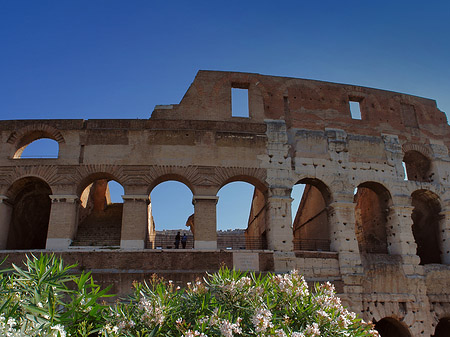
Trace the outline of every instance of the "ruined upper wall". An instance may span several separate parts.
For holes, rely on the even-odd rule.
[[[169,106],[157,106],[150,119],[172,119],[236,121],[250,123],[261,123],[265,119],[285,119],[288,128],[294,128],[314,130],[322,130],[327,127],[343,129],[348,133],[371,135],[377,136],[382,133],[397,134],[402,141],[427,142],[427,138],[444,140],[449,143],[449,128],[445,114],[438,109],[434,100],[388,91],[357,86],[301,79],[244,73],[211,71],[199,71],[179,105]],[[249,89],[249,118],[231,117],[231,91],[232,87]],[[356,101],[360,103],[362,120],[352,119],[348,101]]]

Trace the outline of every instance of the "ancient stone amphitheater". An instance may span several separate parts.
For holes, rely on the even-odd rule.
[[[114,284],[114,292],[127,293],[132,280],[146,278],[154,272],[180,282],[217,270],[221,264],[246,270],[284,272],[297,268],[310,282],[331,280],[346,304],[365,319],[374,321],[382,336],[450,336],[450,157],[450,128],[443,112],[437,109],[435,101],[399,93],[356,86],[300,79],[231,72],[200,71],[179,104],[156,107],[149,120],[16,120],[0,121],[1,142],[0,165],[0,256],[9,255],[9,261],[18,262],[30,250],[56,251],[68,262],[79,262],[79,269],[91,269],[99,282]],[[176,250],[157,243],[149,195],[154,187],[168,179],[182,182],[191,190],[195,213],[190,220],[194,244],[190,249]],[[216,230],[217,190],[232,181],[245,181],[255,186],[247,231],[237,250],[222,244]],[[48,137],[59,144],[58,158],[20,158],[24,148],[34,140]],[[248,111],[240,115],[232,111],[231,97],[233,89],[242,89],[248,96]],[[291,217],[291,192],[294,184],[305,184],[306,188],[295,219]],[[107,184],[112,179],[124,187],[123,204],[109,204]],[[361,116],[351,115],[350,105],[359,106]]]

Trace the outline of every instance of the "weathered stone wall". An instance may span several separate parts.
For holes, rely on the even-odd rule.
[[[102,252],[141,263],[149,257],[141,252],[152,233],[150,193],[159,183],[175,179],[185,184],[193,193],[195,233],[194,251],[209,249],[217,252],[216,213],[217,193],[225,184],[235,181],[252,183],[259,192],[255,196],[252,214],[263,210],[255,225],[249,226],[249,232],[263,237],[271,256],[270,270],[281,272],[297,267],[310,280],[332,280],[347,303],[367,320],[382,321],[381,326],[395,322],[413,336],[432,335],[436,326],[450,317],[450,276],[450,160],[448,152],[450,135],[445,114],[438,110],[434,101],[404,94],[355,86],[300,79],[228,72],[200,71],[179,104],[156,107],[149,120],[17,120],[0,122],[0,248],[7,249],[9,233],[17,233],[15,215],[22,206],[16,197],[25,191],[24,181],[33,181],[47,187],[46,194],[51,202],[46,239],[46,250],[70,251],[79,226],[80,202],[84,188],[101,179],[118,181],[125,188],[119,251]],[[296,182],[314,186],[315,196],[321,195],[325,208],[328,233],[313,227],[307,232],[308,239],[317,240],[328,237],[330,252],[304,252],[294,245],[291,212],[291,191]],[[50,138],[59,143],[58,159],[20,158],[23,148],[37,138]],[[249,102],[248,117],[232,117],[231,92],[232,87],[248,89]],[[116,273],[96,272],[107,280],[116,279],[119,284],[135,271],[145,273],[152,268],[126,265]],[[181,264],[175,269],[174,261],[165,259],[158,266],[160,273],[183,273],[187,256],[175,253]],[[255,266],[255,255],[241,253],[230,258],[235,266]],[[299,218],[313,212],[316,197],[306,196]],[[359,102],[362,119],[352,119],[349,101]],[[100,266],[101,261],[96,258],[92,267]],[[13,241],[23,240],[19,234]],[[208,264],[199,269],[209,270]],[[405,180],[404,163],[408,174]]]

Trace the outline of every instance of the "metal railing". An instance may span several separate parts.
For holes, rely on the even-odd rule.
[[[330,240],[318,239],[295,239],[293,240],[294,250],[299,251],[330,251]]]
[[[154,247],[153,248],[153,243],[149,240],[147,240],[146,248],[151,249],[175,249],[177,248],[175,244],[175,237],[174,235],[162,234],[156,234],[154,245]],[[192,235],[187,235],[187,238],[186,245],[185,249],[193,249],[194,245],[194,240]],[[178,247],[178,249],[183,249],[183,245],[181,241],[180,240]]]
[[[218,234],[217,239],[217,249],[230,250],[256,250],[267,249],[267,244],[264,237],[239,235]],[[175,236],[167,234],[156,234],[153,244],[149,238],[145,244],[147,249],[176,249],[175,242]],[[185,249],[194,249],[194,240],[193,235],[187,235],[187,240]],[[183,249],[181,240],[177,249]]]
[[[265,238],[260,236],[232,235],[228,235],[218,235],[217,242],[218,249],[241,250],[258,250],[267,249],[267,244]]]

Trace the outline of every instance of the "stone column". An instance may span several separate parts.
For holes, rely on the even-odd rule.
[[[415,266],[419,265],[420,259],[417,255],[417,246],[413,235],[412,228],[413,222],[411,216],[414,208],[413,206],[396,204],[391,207],[388,216],[387,228],[388,240],[388,246],[389,254],[393,255],[395,254],[403,256],[402,257],[404,273],[408,275],[416,273]]]
[[[194,223],[195,227],[194,234],[194,249],[217,249],[217,240],[216,217],[216,205],[218,201],[218,196],[202,195],[193,195],[194,213]]]
[[[7,242],[12,212],[13,207],[12,206],[9,202],[9,198],[5,196],[1,195],[0,196],[0,250],[6,249]]]
[[[331,250],[339,253],[339,261],[341,272],[341,274],[362,274],[363,270],[357,241],[355,231],[355,203],[348,201],[336,201],[329,205],[330,210],[329,214],[330,228]]]
[[[362,298],[361,294],[363,290],[362,284],[362,280],[364,273],[355,232],[355,208],[356,204],[348,200],[353,196],[347,197],[334,202],[329,205],[330,209],[329,215],[330,227],[331,250],[339,253],[338,257],[340,270],[344,284],[343,288],[344,292],[343,298],[347,305],[351,306],[353,310],[357,311],[362,310]]]
[[[148,195],[125,195],[121,197],[124,199],[123,208],[121,235],[120,247],[123,249],[144,249],[147,234],[148,220],[148,207],[150,200]]]
[[[266,222],[266,234],[268,249],[278,251],[289,252],[293,252],[293,232],[291,226],[292,221],[291,212],[291,204],[293,199],[290,196],[290,189],[272,189],[269,190],[267,201]]]
[[[46,249],[55,250],[66,250],[72,242],[76,233],[77,221],[78,197],[77,195],[49,195],[52,202],[51,207],[48,230],[46,245]]]
[[[441,246],[441,261],[443,264],[450,265],[450,207],[446,207],[441,213],[442,219],[440,222]]]

